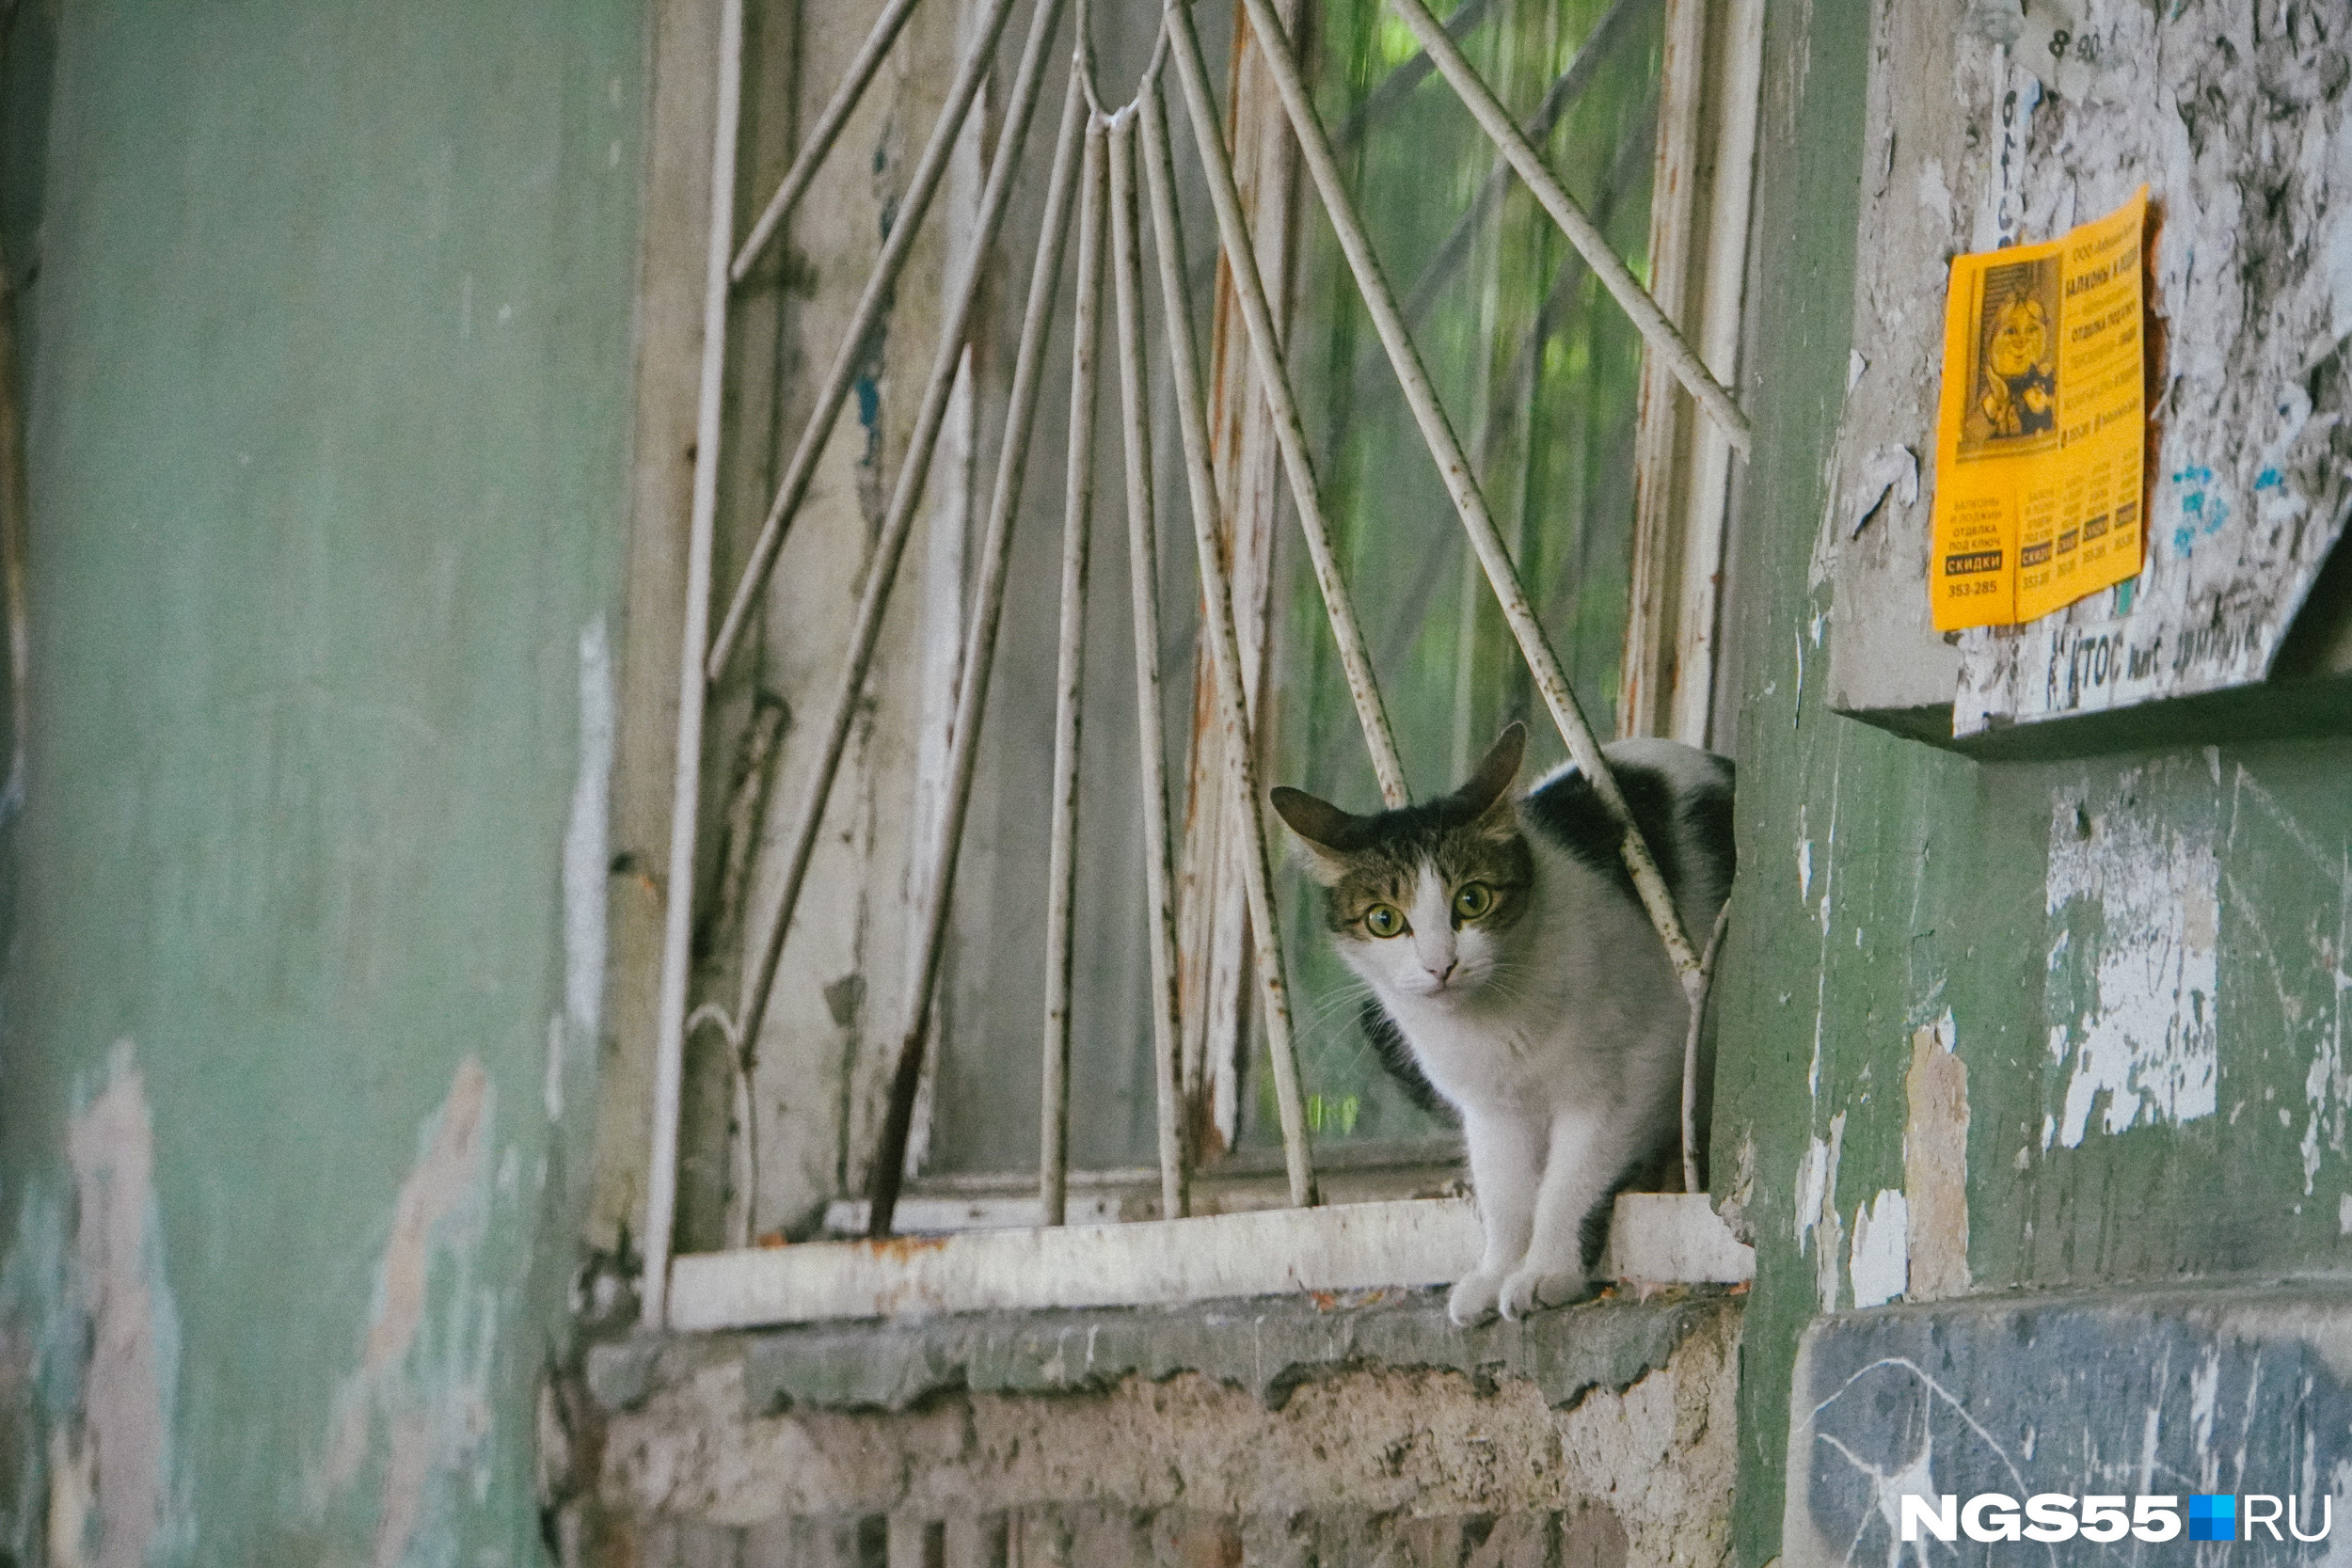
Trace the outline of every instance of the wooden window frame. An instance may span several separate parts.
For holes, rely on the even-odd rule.
[[[1474,1264],[1479,1243],[1474,1206],[1459,1196],[1353,1202],[1317,1209],[1271,1209],[1185,1219],[995,1229],[867,1243],[748,1246],[676,1255],[648,1295],[648,1318],[682,1331],[929,1310],[1152,1304],[1207,1297],[1446,1283]],[[1735,372],[1754,148],[1762,0],[1669,0],[1652,240],[1653,286],[1668,317],[1693,333],[1706,364],[1726,384]],[[1620,731],[1708,741],[1732,470],[1730,447],[1661,365],[1644,367],[1634,579]],[[1198,653],[1194,736],[1183,822],[1180,977],[1186,1024],[1182,1059],[1186,1111],[1204,1148],[1229,1147],[1237,1115],[1252,962],[1234,850],[1238,838],[1203,648]],[[1280,483],[1274,440],[1220,261],[1211,349],[1212,433],[1246,671],[1252,700],[1265,680],[1276,611],[1273,577]],[[1282,110],[1240,23],[1230,81],[1230,129],[1264,270],[1284,284],[1296,257],[1297,157]],[[1753,1261],[1694,1195],[1662,1200],[1697,1239],[1669,1269],[1690,1278],[1745,1278]],[[666,589],[678,575],[668,565],[648,575]],[[950,561],[925,575],[942,581],[959,575]],[[1294,22],[1304,0],[1279,0]],[[1263,757],[1269,725],[1254,737]]]

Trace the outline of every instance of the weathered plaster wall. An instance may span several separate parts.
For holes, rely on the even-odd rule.
[[[1738,1558],[1757,1564],[1780,1552],[1784,1474],[1837,1462],[1788,1448],[1791,1358],[1809,1321],[1811,1366],[1841,1368],[1880,1320],[1857,1308],[2008,1291],[2079,1287],[2114,1310],[2090,1328],[2036,1335],[1971,1305],[1939,1307],[1913,1340],[1968,1350],[1974,1370],[1953,1394],[2008,1412],[2102,1335],[2159,1354],[2161,1330],[2188,1346],[2165,1376],[2180,1381],[2236,1329],[2164,1304],[2125,1311],[2147,1289],[2190,1277],[2339,1272],[2350,1261],[2342,1060],[2352,896],[2352,743],[2329,736],[2099,752],[2065,760],[1973,761],[1830,713],[1823,678],[1836,626],[1832,550],[1847,531],[1830,459],[1850,403],[1858,206],[1894,150],[1864,134],[1876,7],[1862,0],[1811,0],[1770,11],[1755,318],[1746,400],[1759,424],[1741,526],[1741,883],[1720,989],[1724,1026],[1715,1151],[1759,1250],[1743,1354]],[[2344,44],[2340,7],[2190,4],[2137,8],[2168,54],[2279,47],[2292,23],[2323,83]],[[2069,1416],[2092,1427],[2084,1453],[2122,1454],[2177,1392],[2081,1402]],[[2243,282],[2249,321],[2266,309],[2264,279],[2312,260],[2224,249],[2197,266]],[[2265,118],[2311,112],[2269,100],[2175,105],[2262,143]],[[2264,1422],[2319,1419],[2291,1379],[2265,1384]],[[2036,135],[2074,124],[2062,72],[2039,102]],[[2315,199],[2316,182],[2206,195],[2249,204]],[[1897,75],[1891,100],[1954,89],[1948,78]],[[2230,1472],[2218,1486],[2285,1492],[2294,1477]],[[1904,309],[1937,309],[1935,280],[1921,279]],[[2303,373],[2341,375],[2340,340]],[[1861,1457],[1894,1473],[1915,1454],[1892,1449]],[[2341,429],[2324,435],[2326,463],[2352,458]],[[1798,1393],[1800,1414],[1836,1387],[1816,1381]],[[1788,1542],[1790,1564],[1817,1560],[1811,1539]],[[1936,1490],[1968,1491],[1963,1470],[1947,1471]],[[2232,240],[2253,245],[2269,229],[2248,224]],[[1990,126],[1976,155],[1998,156]]]
[[[868,1560],[812,1538],[868,1527],[920,1562],[927,1532],[961,1544],[945,1561],[980,1563],[1391,1565],[1395,1568],[1715,1563],[1727,1549],[1740,1315],[1737,1297],[1606,1303],[1464,1333],[1445,1321],[1435,1291],[1398,1291],[1352,1302],[1275,1299],[1135,1312],[1058,1313],[778,1331],[661,1347],[616,1344],[591,1356],[568,1446],[587,1506],[566,1515],[575,1538],[597,1543],[582,1560],[691,1564],[707,1549],[746,1568]]]
[[[59,15],[34,291],[27,298],[32,730],[23,815],[6,822],[10,940],[0,979],[0,1560],[22,1564],[523,1563],[538,1560],[532,1431],[541,1369],[563,1330],[603,985],[605,831],[644,95],[640,7],[590,5],[73,5]],[[11,75],[11,154],[25,148]]]
[[[2288,652],[2294,625],[2347,510],[2336,440],[2346,389],[2333,353],[2352,325],[2352,120],[2345,117],[2346,58],[2336,8],[2304,5],[2152,8],[2136,0],[2038,0],[2028,17],[2014,3],[1979,5],[1957,17],[1931,7],[1880,7],[1874,21],[1872,96],[1860,222],[1871,237],[1856,284],[1851,395],[1832,483],[1842,498],[1829,531],[1843,596],[1830,658],[1831,702],[1842,710],[1899,710],[1897,721],[1964,735],[2317,673]],[[2113,210],[2143,185],[2151,200],[2148,553],[2137,579],[2011,632],[1977,628],[1946,644],[1929,626],[1924,594],[1933,444],[1947,260],[1955,251],[2047,238]],[[1915,460],[1924,480],[1880,504],[1888,478]],[[2178,714],[2141,720],[2137,736],[2182,734]],[[2301,700],[2344,712],[2342,690]],[[1933,702],[1953,709],[1933,719],[1907,711]]]

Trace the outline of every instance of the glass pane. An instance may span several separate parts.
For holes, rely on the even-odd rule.
[[[1640,337],[1518,182],[1483,199],[1498,155],[1449,87],[1433,74],[1400,91],[1415,40],[1381,0],[1337,0],[1320,8],[1313,48],[1318,93],[1372,239],[1536,609],[1597,730],[1612,733],[1627,610]],[[1530,779],[1565,760],[1365,311],[1336,242],[1309,194],[1292,349],[1327,508],[1416,800],[1450,791],[1505,721],[1530,721]],[[1484,11],[1463,48],[1523,125],[1553,100],[1558,115],[1542,145],[1552,168],[1644,278],[1661,46],[1659,0],[1464,0]],[[1321,1142],[1425,1137],[1443,1125],[1414,1107],[1378,1064],[1356,1022],[1363,989],[1329,948],[1314,886],[1289,872],[1281,883],[1311,1127]],[[1273,710],[1279,762],[1272,776],[1363,812],[1378,807],[1379,796],[1318,591],[1294,533],[1284,535],[1286,582]],[[1259,1072],[1244,1142],[1279,1141],[1270,1083]],[[1552,90],[1573,66],[1582,89],[1567,98]]]

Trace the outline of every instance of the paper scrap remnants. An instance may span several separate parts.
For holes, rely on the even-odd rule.
[[[2146,222],[2146,188],[2116,212],[2052,242],[1954,258],[1947,299],[1930,592],[1934,624],[1939,630],[2027,622],[2137,574],[2142,558],[2142,471],[2145,430],[2142,238]]]
[[[1998,45],[2007,46],[2015,42],[2025,30],[2025,9],[2019,0],[1971,0],[1963,13],[1962,24],[1963,31]]]
[[[1866,525],[1878,514],[1891,493],[1899,505],[1908,506],[1917,501],[1919,491],[1917,456],[1907,447],[1899,445],[1883,445],[1870,451],[1862,466],[1851,536],[1858,536]]]

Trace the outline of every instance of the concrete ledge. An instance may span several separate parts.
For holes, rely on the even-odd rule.
[[[591,1359],[576,1408],[577,1453],[609,1518],[707,1529],[707,1556],[678,1556],[677,1564],[946,1562],[967,1568],[1039,1560],[1099,1567],[1152,1563],[1423,1565],[1427,1568],[1686,1568],[1726,1561],[1737,1453],[1735,1399],[1744,1298],[1729,1291],[1597,1303],[1463,1334],[1446,1324],[1437,1291],[1150,1308],[1024,1313],[684,1337],[602,1347]]]
[[[2352,1478],[2352,1287],[2341,1281],[2249,1283],[1994,1297],[1833,1314],[1806,1329],[1794,1372],[1783,1549],[1788,1565],[1896,1559],[1906,1551],[1892,1533],[1902,1496],[2173,1494],[2225,1493],[2294,1497],[2306,1532],[2332,1496],[2331,1540],[2311,1556],[2343,1551]],[[2263,1538],[2238,1548],[2244,1562],[2305,1560],[2300,1547]],[[2080,1541],[2058,1550],[2057,1560],[2077,1560],[2093,1550]]]
[[[1606,1298],[1518,1322],[1459,1330],[1445,1317],[1442,1290],[1403,1289],[1202,1302],[1175,1307],[973,1314],[919,1321],[822,1324],[687,1337],[644,1337],[592,1347],[585,1367],[590,1393],[609,1412],[635,1408],[662,1387],[682,1384],[719,1363],[740,1362],[747,1418],[795,1408],[903,1411],[937,1394],[958,1391],[1049,1394],[1104,1388],[1136,1373],[1155,1381],[1191,1370],[1248,1390],[1276,1409],[1304,1381],[1356,1366],[1455,1370],[1484,1382],[1523,1378],[1554,1408],[1571,1406],[1594,1389],[1622,1390],[1667,1361],[1691,1332],[1739,1313],[1740,1297],[1717,1287],[1668,1289],[1642,1302]]]

